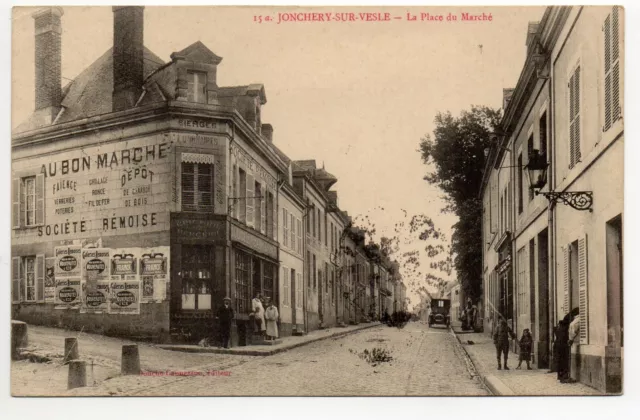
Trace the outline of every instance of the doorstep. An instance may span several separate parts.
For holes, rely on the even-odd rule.
[[[378,326],[385,326],[377,322],[366,323],[345,328],[333,327],[315,331],[302,336],[292,336],[278,339],[275,343],[235,347],[231,348],[207,347],[203,347],[196,345],[155,345],[155,347],[167,350],[197,353],[227,354],[253,356],[268,356],[276,354],[319,341],[331,338],[337,338]]]

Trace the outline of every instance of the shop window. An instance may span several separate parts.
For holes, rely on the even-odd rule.
[[[208,213],[213,211],[213,165],[210,163],[196,163],[183,161],[182,164],[181,198],[182,202],[182,211],[193,212],[203,212]]]
[[[249,306],[250,298],[249,281],[250,265],[251,263],[248,255],[242,251],[236,250],[235,253],[235,267],[236,311],[241,314],[248,313],[250,309],[250,304]]]
[[[275,266],[274,264],[263,261],[263,289],[262,293],[265,298],[269,298],[277,305],[276,297],[274,293],[275,275]]]
[[[206,83],[207,77],[207,73],[205,72],[190,71],[188,74],[188,102],[206,103],[207,101]]]
[[[182,278],[182,310],[211,310],[212,298],[212,253],[209,247],[199,246],[182,246],[182,266],[184,267]]]

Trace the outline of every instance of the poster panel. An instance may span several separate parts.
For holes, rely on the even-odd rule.
[[[102,280],[98,281],[95,281],[95,288],[91,291],[88,286],[92,281],[83,282],[83,297],[81,313],[109,313],[109,307],[110,285],[110,280]],[[94,276],[92,273],[90,277]]]
[[[55,298],[55,309],[78,309],[81,305],[81,277],[58,278],[56,275]]]
[[[56,247],[54,251],[55,265],[54,275],[56,279],[74,277],[81,277],[81,252],[82,250],[81,245],[67,245]]]
[[[56,257],[45,258],[45,275],[44,298],[45,302],[52,303],[55,301],[56,292],[55,273],[55,269]]]
[[[155,301],[160,302],[166,299],[166,293],[169,269],[169,247],[157,247],[155,248],[145,248],[140,251],[139,270],[142,285],[142,303],[153,302]]]
[[[110,290],[110,299],[109,314],[121,314],[132,315],[140,313],[140,281],[137,279],[133,280],[125,280],[111,281],[109,286]]]

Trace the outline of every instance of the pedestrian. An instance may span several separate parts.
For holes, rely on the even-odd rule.
[[[533,340],[529,329],[524,329],[523,334],[519,342],[520,353],[519,354],[519,361],[518,365],[516,369],[520,369],[523,361],[526,361],[527,369],[532,370],[530,366],[531,355]]]
[[[570,377],[571,355],[571,345],[573,344],[573,340],[571,337],[575,338],[575,335],[570,336],[570,328],[572,321],[579,315],[579,309],[575,308],[562,319],[559,324],[556,337],[558,352],[557,375],[558,380],[562,383],[571,383],[576,382]]]
[[[255,327],[255,331],[259,333],[260,335],[264,335],[266,329],[264,317],[264,308],[262,302],[261,295],[258,291],[252,301],[252,309],[254,317]]]
[[[221,346],[225,348],[229,348],[230,344],[230,333],[232,320],[234,319],[234,311],[231,307],[231,300],[229,297],[225,297],[223,301],[223,305],[218,310],[216,316],[218,323],[220,336],[220,340]]]
[[[553,336],[552,341],[553,339],[552,346],[552,358],[550,363],[550,367],[547,373],[553,373],[557,372],[558,360],[559,355],[558,350],[558,343],[557,339],[558,325],[553,328],[552,334]]]
[[[266,334],[269,340],[274,340],[278,338],[278,329],[277,322],[279,318],[279,314],[277,308],[269,298],[267,298],[267,308],[265,312],[266,326]]]
[[[500,318],[500,321],[494,333],[493,340],[494,344],[496,348],[496,352],[498,364],[498,370],[502,370],[501,361],[501,356],[504,355],[504,370],[509,370],[507,363],[508,362],[509,342],[509,338],[515,339],[515,335],[508,325],[506,320],[504,318]]]

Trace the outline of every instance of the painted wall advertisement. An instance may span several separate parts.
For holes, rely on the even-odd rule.
[[[168,262],[169,260],[169,247],[159,247],[157,248],[148,248],[141,251],[141,257],[139,263],[139,269],[142,285],[142,302],[162,301],[166,299],[167,287],[169,268]]]
[[[110,258],[110,249],[100,248],[84,248],[82,251],[82,302],[81,313],[107,313],[109,309],[108,299],[109,295],[109,286],[111,261]]]
[[[81,264],[80,262],[82,249],[80,245],[65,245],[67,246],[56,247],[54,251],[55,264],[54,265],[55,289],[54,303],[56,309],[66,309],[79,308],[81,304]]]

